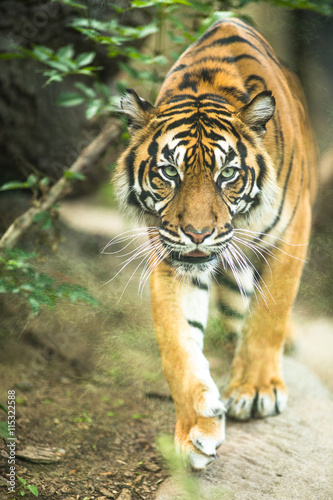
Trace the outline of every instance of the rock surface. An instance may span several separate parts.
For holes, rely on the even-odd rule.
[[[196,498],[200,499],[273,500],[333,500],[333,399],[332,394],[313,373],[293,359],[285,358],[285,379],[290,391],[288,406],[284,413],[276,417],[244,423],[227,422],[226,440],[220,448],[218,460],[205,471],[193,475],[196,483]],[[156,500],[191,500],[194,496],[185,492],[177,478],[169,478],[161,486],[157,493]]]

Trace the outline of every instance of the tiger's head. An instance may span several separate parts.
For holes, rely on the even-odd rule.
[[[119,159],[115,175],[116,192],[122,204],[144,218],[146,225],[157,228],[160,252],[180,274],[196,276],[202,273],[213,272],[233,238],[235,227],[249,227],[268,212],[274,203],[277,187],[274,168],[264,145],[266,125],[274,114],[275,100],[270,91],[261,92],[242,108],[236,110],[215,93],[198,96],[186,94],[171,97],[156,108],[130,90],[122,100],[122,109],[128,119],[130,136],[129,146]]]

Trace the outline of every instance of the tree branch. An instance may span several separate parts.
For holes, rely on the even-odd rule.
[[[17,244],[24,232],[28,230],[33,224],[36,215],[51,208],[58,201],[71,191],[73,180],[68,177],[62,176],[52,187],[45,198],[36,206],[32,207],[16,219],[6,231],[0,240],[0,250],[6,248],[12,248]],[[83,173],[93,165],[101,156],[112,142],[120,138],[121,132],[121,127],[119,123],[107,123],[98,136],[85,148],[69,169],[69,173]]]

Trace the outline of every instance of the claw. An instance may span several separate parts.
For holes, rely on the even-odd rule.
[[[261,418],[278,414],[286,408],[287,398],[287,391],[285,385],[280,381],[278,382],[272,382],[271,385],[258,385],[257,390],[249,384],[241,385],[233,389],[233,395],[228,398],[225,402],[227,409],[227,414],[230,418],[243,421],[249,420],[251,418]]]

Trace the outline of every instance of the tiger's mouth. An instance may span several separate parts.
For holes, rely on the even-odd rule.
[[[192,264],[197,264],[209,262],[214,260],[218,257],[214,254],[208,254],[203,252],[199,250],[194,250],[186,254],[181,254],[177,252],[172,252],[170,255],[170,259],[173,261],[184,262]]]

